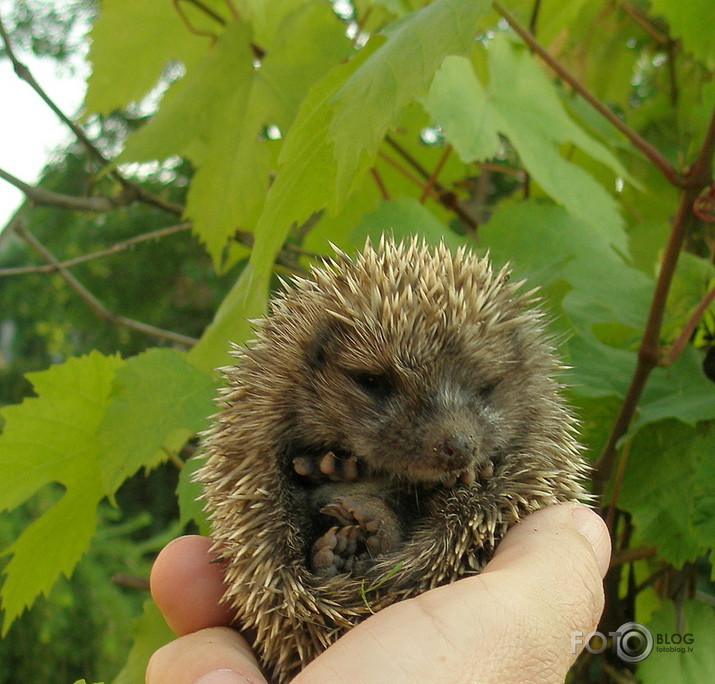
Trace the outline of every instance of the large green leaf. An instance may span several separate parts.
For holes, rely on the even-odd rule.
[[[201,372],[179,352],[167,349],[153,349],[128,360],[117,373],[112,399],[99,428],[99,439],[102,447],[101,470],[106,492],[113,493],[125,479],[142,467],[150,468],[165,460],[169,451],[177,451],[189,437],[206,427],[206,419],[212,412],[215,387],[210,373]]]
[[[103,0],[100,13],[92,28],[89,59],[93,66],[85,99],[85,109],[90,113],[108,114],[115,110],[142,99],[157,82],[163,70],[171,60],[180,60],[187,68],[208,50],[211,39],[191,32],[183,22],[174,3],[139,0]],[[212,22],[189,8],[190,3],[182,3],[182,7],[189,12],[193,20],[209,28]]]
[[[18,539],[3,552],[13,555],[5,568],[6,578],[2,588],[2,602],[5,612],[4,630],[41,593],[47,593],[59,574],[69,575],[88,545],[95,528],[95,507],[105,493],[99,465],[101,452],[97,431],[109,400],[113,379],[122,362],[117,356],[105,357],[94,351],[86,357],[69,359],[66,363],[28,376],[39,396],[27,399],[20,405],[7,407],[2,412],[7,423],[0,439],[0,478],[4,484],[0,491],[0,510],[13,509],[49,483],[59,483],[66,489],[59,501],[25,529]]]
[[[220,265],[226,240],[240,227],[250,225],[256,219],[268,184],[269,154],[265,141],[259,140],[259,132],[270,120],[268,104],[256,96],[256,72],[252,65],[251,36],[248,26],[234,21],[224,31],[211,52],[169,89],[152,121],[129,138],[117,163],[162,159],[171,155],[185,156],[199,167],[190,187],[186,215],[193,220],[195,231],[201,236],[216,265]]]
[[[615,320],[638,330],[644,326],[649,307],[654,282],[638,270],[627,265],[609,242],[608,237],[591,223],[575,217],[552,203],[531,200],[513,204],[499,206],[491,219],[480,231],[484,245],[490,248],[495,258],[504,261],[512,261],[520,274],[539,277],[541,285],[557,277],[565,279],[573,289],[564,300],[563,305],[575,326],[588,332],[595,322],[611,322]]]
[[[297,117],[288,134],[281,151],[278,174],[268,193],[264,209],[256,228],[256,238],[250,260],[231,294],[231,305],[226,304],[225,311],[237,312],[243,319],[255,317],[263,312],[274,260],[292,225],[303,222],[314,212],[327,206],[336,211],[335,182],[336,168],[332,146],[325,138],[334,107],[329,103],[332,96],[342,83],[368,58],[379,41],[371,41],[358,55],[347,63],[335,67],[313,86],[303,101]],[[209,345],[208,340],[195,354],[202,352]],[[248,326],[242,326],[244,337],[248,330]],[[232,341],[241,342],[243,337],[237,338]]]
[[[205,243],[217,266],[222,264],[227,239],[239,228],[246,230],[253,228],[260,213],[269,184],[272,162],[271,141],[262,134],[267,125],[277,125],[284,133],[290,127],[303,94],[329,67],[348,54],[349,45],[336,18],[327,5],[304,4],[286,17],[281,14],[265,59],[257,69],[253,63],[253,36],[249,24],[234,21],[227,26],[210,52],[167,91],[158,111],[150,123],[129,137],[119,162],[152,160],[177,155],[188,157],[198,168],[188,194],[186,214],[194,223],[194,229]]]
[[[672,601],[664,602],[662,608],[654,614],[647,624],[656,641],[653,652],[637,667],[638,680],[645,684],[695,684],[715,681],[715,607],[696,600],[688,600],[676,606]],[[673,635],[692,635],[685,640],[675,644]]]
[[[483,85],[468,59],[457,56],[446,57],[430,89],[425,105],[436,122],[443,127],[448,138],[465,161],[484,161],[497,155],[500,146],[499,134],[506,135],[514,146],[527,170],[548,195],[566,207],[571,214],[589,225],[619,249],[625,251],[626,239],[616,201],[591,175],[562,156],[560,146],[571,143],[621,176],[626,172],[613,154],[574,122],[565,110],[554,85],[524,47],[512,41],[501,33],[488,43],[489,84]]]
[[[702,512],[711,506],[715,493],[715,470],[712,463],[712,455],[715,451],[715,430],[706,424],[693,428],[672,420],[647,425],[633,439],[619,497],[619,505],[631,512],[640,542],[657,546],[659,555],[677,567],[705,553],[715,545],[712,529],[703,518]]]
[[[438,221],[434,215],[415,199],[410,197],[405,197],[390,201],[382,201],[376,210],[366,215],[351,235],[351,240],[360,247],[369,235],[375,245],[382,234],[392,235],[397,241],[406,239],[413,235],[418,235],[424,238],[429,244],[436,244],[443,240],[454,249],[464,242],[448,231],[444,225]]]

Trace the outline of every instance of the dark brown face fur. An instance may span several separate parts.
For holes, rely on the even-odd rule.
[[[364,325],[350,325],[327,317],[304,346],[303,372],[299,372],[294,401],[297,434],[304,445],[355,456],[370,469],[397,479],[418,483],[454,483],[459,476],[475,476],[490,462],[496,466],[505,458],[515,457],[538,427],[539,405],[552,400],[556,388],[543,371],[550,362],[542,349],[531,349],[518,325],[492,335],[477,324],[459,329],[436,325],[433,339],[421,345],[412,340],[408,349],[400,348],[399,340],[391,340],[384,330],[371,333]]]

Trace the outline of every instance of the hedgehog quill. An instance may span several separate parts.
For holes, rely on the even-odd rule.
[[[350,628],[384,606],[480,571],[509,527],[529,513],[552,503],[587,499],[583,483],[588,472],[575,436],[574,420],[561,397],[557,376],[561,368],[532,293],[521,293],[506,269],[495,271],[487,260],[462,249],[453,255],[444,245],[432,248],[416,238],[401,244],[384,237],[375,249],[369,242],[353,259],[342,253],[286,287],[271,302],[269,314],[258,323],[256,340],[234,351],[237,363],[223,370],[227,382],[220,396],[220,411],[204,439],[206,462],[198,472],[211,521],[215,555],[226,562],[226,601],[235,608],[236,624],[247,631],[267,673],[281,683],[288,680]]]

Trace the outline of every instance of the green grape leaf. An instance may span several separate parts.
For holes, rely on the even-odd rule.
[[[329,67],[348,55],[349,45],[335,16],[327,5],[310,4],[300,8],[281,23],[275,37],[275,46],[269,46],[268,55],[257,72],[251,65],[251,72],[244,88],[230,91],[230,102],[221,108],[221,114],[213,122],[218,132],[208,142],[208,151],[191,185],[188,197],[186,214],[195,222],[195,229],[205,241],[215,263],[219,263],[226,240],[235,232],[236,228],[253,229],[260,214],[268,187],[271,168],[269,142],[260,136],[267,125],[277,125],[283,133],[291,126],[301,100],[309,88]],[[235,63],[231,59],[226,65],[232,69]]]
[[[174,5],[169,2],[147,2],[143,0],[104,0],[101,5],[101,11],[90,33],[91,40],[89,58],[93,68],[89,77],[84,106],[87,112],[106,114],[142,99],[156,83],[167,64],[173,60],[178,60],[188,67],[203,55],[210,46],[210,38],[192,33],[183,22]],[[203,21],[199,14],[191,12],[193,21]],[[183,3],[185,9],[191,3]]]
[[[574,324],[587,333],[595,322],[609,323],[616,320],[637,330],[644,327],[654,282],[639,271],[625,264],[621,256],[614,250],[607,237],[590,223],[577,218],[560,207],[545,201],[528,200],[523,202],[498,207],[488,224],[479,229],[483,244],[491,249],[495,258],[504,261],[512,261],[519,274],[531,278],[534,272],[550,278],[562,277],[574,288],[564,299],[563,306]]]
[[[692,643],[679,643],[677,650],[672,649],[673,644],[656,644],[651,654],[644,660],[638,664],[638,680],[644,684],[689,684],[711,682],[715,681],[715,607],[696,600],[688,600],[677,606],[671,601],[665,601],[660,609],[654,613],[646,625],[654,636],[659,635],[688,634],[692,635]]]
[[[672,366],[655,368],[644,391],[639,407],[637,419],[631,427],[631,431],[635,431],[645,423],[672,417],[692,426],[698,422],[715,419],[715,386],[704,374],[702,368],[702,355],[692,347],[687,347]]]
[[[612,396],[625,397],[630,378],[636,365],[636,353],[615,348],[602,343],[590,334],[572,337],[567,343],[570,367],[564,374],[565,379],[575,394],[583,397],[598,398]]]
[[[413,235],[419,235],[426,239],[429,244],[438,244],[441,240],[454,249],[464,242],[447,230],[445,226],[435,218],[434,214],[414,198],[410,197],[404,197],[399,199],[388,201],[382,201],[376,210],[366,215],[350,236],[351,241],[357,245],[361,246],[369,235],[374,245],[378,242],[381,235],[386,234],[392,235],[397,240],[404,240]]]
[[[3,553],[13,555],[5,568],[6,577],[1,593],[5,616],[2,631],[41,593],[47,593],[60,573],[69,576],[88,545],[96,524],[95,506],[106,493],[99,468],[101,449],[97,436],[97,430],[109,400],[113,379],[122,362],[117,356],[107,357],[93,351],[89,356],[69,359],[66,363],[28,376],[38,395],[16,406],[5,407],[2,412],[7,423],[0,439],[0,477],[4,485],[0,492],[0,510],[13,509],[50,482],[58,482],[66,489],[60,500],[40,517],[31,523]]]
[[[715,431],[711,426],[702,424],[694,429],[674,420],[669,420],[647,425],[633,438],[619,496],[619,505],[631,512],[640,542],[658,547],[659,554],[677,568],[706,552],[715,543],[715,539],[703,535],[709,528],[698,528],[695,523],[701,520],[702,509],[697,506],[704,499],[711,501],[715,493],[715,481],[713,477],[712,454],[715,450]],[[677,478],[673,474],[674,464],[677,464]],[[708,479],[702,479],[705,474],[709,475]]]
[[[337,66],[316,83],[305,98],[284,143],[279,160],[279,169],[255,231],[256,237],[250,263],[250,277],[246,282],[245,301],[258,300],[267,290],[273,261],[292,224],[304,222],[313,213],[325,207],[333,214],[338,212],[369,166],[386,131],[410,101],[423,92],[444,55],[456,51],[468,51],[465,35],[472,36],[478,17],[487,10],[488,3],[468,0],[439,0],[403,19],[388,37],[374,36],[348,63]],[[398,60],[398,47],[414,54],[412,40],[420,43],[419,59],[411,62],[403,55]],[[378,101],[370,83],[372,78],[379,93],[390,94],[386,102]],[[387,93],[386,84],[393,83],[396,76],[400,77],[397,92]],[[356,145],[353,138],[364,132],[366,118],[369,136]],[[447,49],[434,39],[435,32],[447,41]],[[246,315],[252,315],[251,309],[245,309]],[[443,23],[432,23],[437,18]]]
[[[337,91],[331,100],[335,107],[335,114],[331,122],[328,137],[335,142],[335,154],[337,161],[337,174],[336,185],[339,198],[347,195],[364,157],[373,158],[388,129],[394,124],[404,108],[416,98],[425,95],[437,69],[447,55],[471,53],[478,20],[490,9],[491,3],[484,0],[438,0],[400,19],[386,29],[388,38]]]
[[[505,134],[514,146],[527,170],[544,191],[576,217],[603,235],[612,244],[625,252],[627,241],[616,201],[591,175],[562,156],[560,146],[567,144],[574,145],[621,176],[626,176],[625,169],[611,152],[579,126],[569,117],[553,84],[522,45],[514,43],[505,35],[498,35],[488,43],[489,84],[485,87],[477,77],[469,60],[458,56],[447,57],[436,75],[424,104],[435,121],[444,128],[446,135],[464,161],[483,161],[495,156],[499,148],[499,134]]]
[[[132,628],[132,646],[126,664],[111,684],[134,684],[144,681],[147,665],[152,654],[158,649],[175,638],[174,634],[167,625],[157,606],[150,598],[144,602],[142,614],[134,620]]]
[[[113,493],[125,479],[142,467],[150,468],[167,459],[167,451],[175,451],[183,445],[188,437],[206,427],[206,419],[212,412],[215,387],[210,375],[200,371],[179,352],[168,349],[153,349],[128,360],[117,373],[113,395],[99,428],[99,439],[102,447],[101,470],[106,492]]]
[[[199,168],[191,183],[185,214],[194,222],[194,230],[203,240],[216,265],[220,266],[226,241],[238,228],[255,222],[260,211],[262,199],[267,189],[270,157],[266,141],[259,138],[260,131],[270,120],[268,105],[256,94],[257,73],[252,64],[251,39],[249,28],[240,22],[233,22],[227,26],[211,52],[169,88],[157,113],[149,123],[131,136],[117,162],[157,160],[175,154],[188,157]]]

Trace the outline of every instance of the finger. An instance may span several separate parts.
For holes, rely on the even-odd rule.
[[[611,551],[611,544],[609,532],[602,518],[592,510],[580,504],[563,504],[558,506],[552,506],[529,515],[518,524],[511,528],[497,549],[493,559],[484,569],[483,573],[500,568],[510,553],[519,553],[520,544],[539,543],[534,536],[545,529],[547,533],[555,533],[560,526],[569,529],[569,535],[573,534],[572,526],[584,537],[581,545],[586,551],[590,547],[597,564],[600,576],[604,577],[609,567]]]
[[[152,655],[146,671],[146,684],[267,684],[245,640],[234,630],[227,628],[209,628],[177,639],[161,648]]]
[[[501,682],[562,682],[573,660],[571,631],[592,631],[603,607],[601,569],[609,544],[598,541],[600,551],[584,536],[574,519],[575,504],[550,507],[529,516],[506,535],[495,557],[482,574],[427,592],[422,596],[390,606],[356,627],[315,660],[295,680],[295,684],[343,681],[400,682],[460,681]],[[600,523],[587,519],[586,527],[600,538]]]
[[[213,562],[210,552],[211,540],[205,537],[192,535],[175,539],[162,550],[153,565],[150,581],[152,595],[170,627],[175,633],[182,635],[209,627],[228,625],[232,622],[229,608],[219,602],[225,590],[223,582],[223,565]]]

